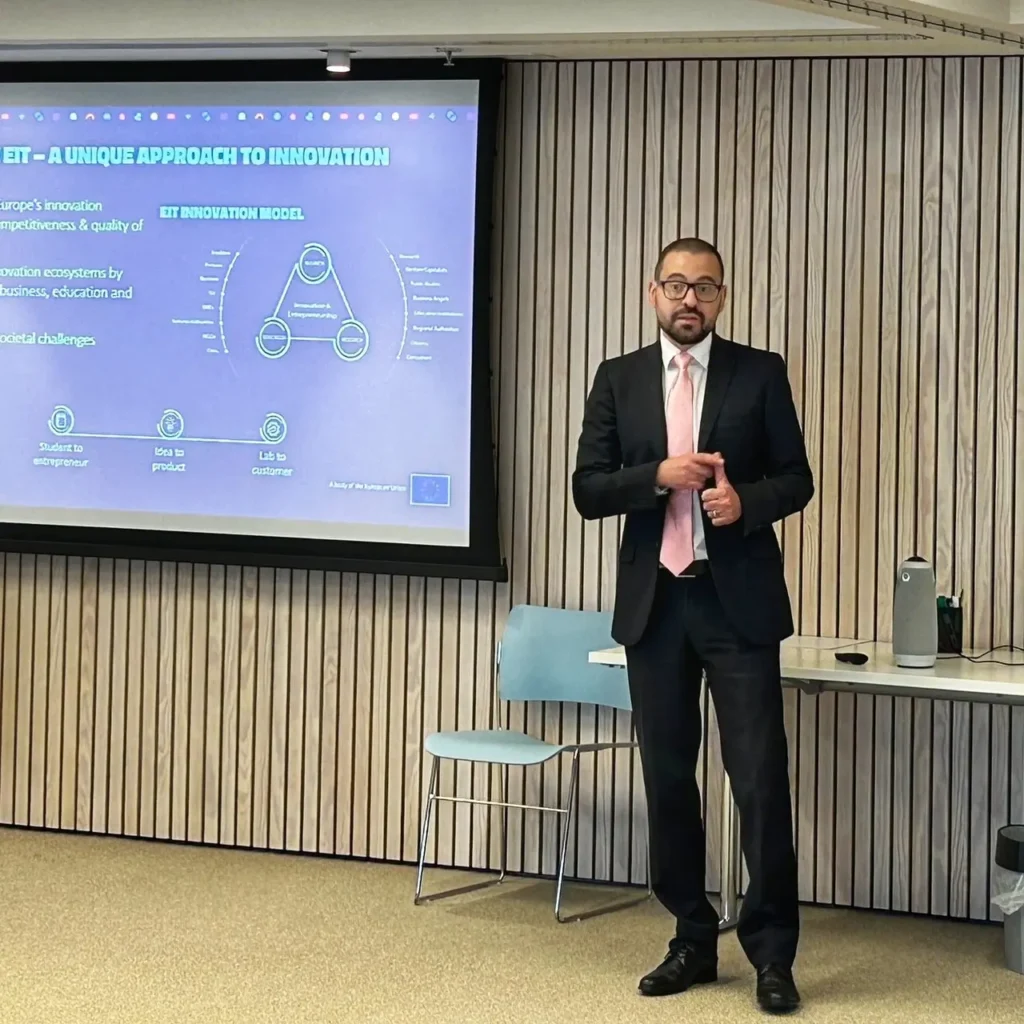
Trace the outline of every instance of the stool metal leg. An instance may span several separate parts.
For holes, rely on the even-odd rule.
[[[723,778],[722,823],[720,858],[720,930],[730,930],[738,924],[740,904],[739,896],[742,860],[739,813],[733,795],[728,777]]]
[[[573,813],[577,809],[579,757],[581,752],[578,748],[574,753],[566,804],[561,807],[514,803],[507,801],[509,765],[501,765],[499,781],[500,797],[499,801],[443,796],[438,793],[439,758],[432,757],[425,804],[420,831],[414,903],[420,905],[484,889],[501,883],[508,876],[508,813],[510,808],[556,814],[561,821],[554,911],[558,923],[572,923],[635,905],[652,897],[651,873],[648,865],[648,884],[645,893],[578,913],[563,914],[562,908],[569,834]],[[436,815],[437,803],[442,800],[501,808],[500,828],[501,848],[500,872],[497,876],[438,892],[423,893],[426,862],[426,852],[431,825]]]
[[[502,810],[501,825],[501,866],[499,875],[481,881],[438,892],[423,894],[426,850],[432,816],[436,813],[436,805],[439,799],[437,791],[438,783],[439,759],[433,756],[428,784],[420,838],[414,904],[421,905],[450,897],[476,891],[499,884],[504,881],[507,873],[507,823],[508,813],[506,793],[507,789],[507,767],[502,768],[499,782],[501,801],[476,801],[487,806],[500,806]]]
[[[559,812],[563,820],[560,845],[555,904],[555,918],[561,924],[580,922],[601,915],[635,906],[648,900],[653,896],[648,850],[648,884],[645,892],[640,895],[634,895],[587,910],[566,915],[562,914],[562,901],[565,866],[569,833],[574,811],[578,810],[578,778],[579,752],[576,751],[573,758],[568,796],[564,809]]]

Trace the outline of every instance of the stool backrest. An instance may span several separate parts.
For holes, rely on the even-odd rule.
[[[591,664],[588,660],[590,652],[616,647],[611,635],[611,617],[609,613],[559,609],[530,605],[517,605],[510,612],[498,651],[499,695],[503,700],[585,703],[631,711],[631,704],[626,670],[616,667]]]

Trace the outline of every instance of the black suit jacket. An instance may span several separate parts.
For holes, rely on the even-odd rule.
[[[727,475],[742,501],[742,519],[729,527],[714,527],[702,512],[708,557],[716,590],[733,627],[752,644],[775,644],[793,633],[793,622],[780,551],[772,524],[805,508],[814,493],[813,479],[784,363],[778,354],[742,346],[715,336],[712,340],[697,451],[723,453]],[[655,480],[658,466],[668,455],[660,343],[603,362],[598,368],[585,409],[572,485],[575,507],[586,520],[625,515],[613,625],[615,641],[628,646],[642,638],[654,599],[667,497],[659,495]]]

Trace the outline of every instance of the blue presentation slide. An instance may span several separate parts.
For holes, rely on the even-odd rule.
[[[471,359],[478,107],[476,83],[352,83],[324,86],[254,86],[226,101],[222,87],[145,87],[104,86],[98,102],[64,93],[14,103],[0,91],[0,509],[4,521],[465,546],[469,539]]]

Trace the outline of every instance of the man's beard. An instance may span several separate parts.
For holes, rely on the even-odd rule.
[[[679,346],[691,346],[699,343],[711,334],[713,327],[708,326],[706,318],[697,310],[689,314],[700,318],[700,328],[682,328],[673,319],[666,322],[659,317],[659,326],[669,338]]]

